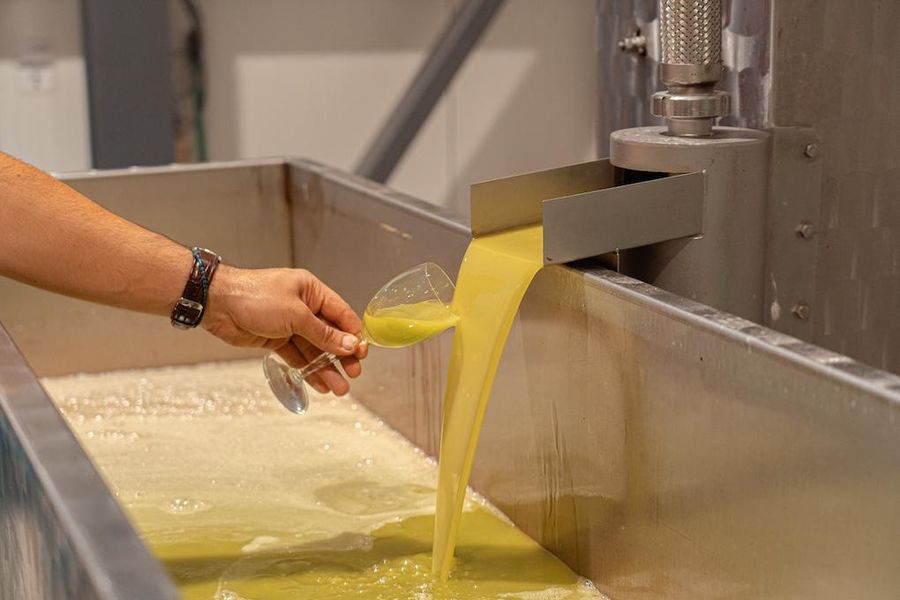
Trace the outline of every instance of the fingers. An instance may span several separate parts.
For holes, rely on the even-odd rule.
[[[353,356],[341,358],[341,363],[346,374],[351,378],[356,378],[360,376],[362,371],[361,361],[367,357],[368,351],[368,344],[365,340],[358,344],[357,349]]]
[[[345,373],[351,378],[357,378],[361,373],[362,367],[359,359],[354,356],[344,357],[340,359],[341,365]]]
[[[361,320],[344,299],[320,280],[311,275],[309,284],[314,288],[310,294],[319,300],[318,305],[318,311],[323,318],[332,323],[339,329],[349,333],[358,334],[362,329]]]
[[[298,369],[302,369],[311,361],[311,357],[299,347],[292,342],[294,341],[289,341],[275,351],[292,367]],[[329,388],[317,373],[313,373],[306,377],[305,381],[317,391],[321,393],[328,393]]]
[[[305,271],[299,271],[302,277],[301,292],[291,313],[293,317],[290,323],[292,337],[287,345],[294,348],[285,352],[287,359],[304,365],[316,359],[322,351],[330,352],[341,358],[341,367],[348,378],[358,377],[362,371],[360,361],[368,355],[368,345],[360,342],[355,334],[361,331],[362,324],[359,318],[341,297],[311,274]],[[306,380],[320,392],[331,391],[338,395],[345,395],[349,390],[349,385],[342,372],[330,365],[310,375]]]
[[[337,395],[342,396],[349,392],[350,386],[340,371],[331,364],[310,375],[307,379],[317,390],[323,393],[330,391]],[[319,356],[320,350],[299,336],[295,336],[291,341],[292,345],[304,356],[307,362],[311,362]],[[348,376],[355,377],[362,371],[357,358],[351,356],[341,359],[342,367],[348,365],[353,374],[348,373]],[[313,384],[318,382],[318,386]]]
[[[296,369],[303,368],[308,362],[300,350],[289,342],[279,347],[276,351],[279,356],[290,366]]]
[[[339,329],[330,325],[315,315],[302,301],[298,299],[296,307],[292,314],[294,318],[291,325],[292,329],[292,334],[301,336],[322,350],[327,351],[339,356],[347,356],[355,353],[358,346],[358,338],[353,334]]]
[[[338,371],[333,367],[329,366],[318,372],[331,392],[338,396],[345,396],[350,390],[350,385]]]

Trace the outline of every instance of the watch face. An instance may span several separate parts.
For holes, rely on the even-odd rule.
[[[180,298],[176,304],[175,308],[172,315],[172,323],[177,327],[185,328],[185,329],[194,327],[198,322],[203,312],[204,306],[197,302],[183,298]]]

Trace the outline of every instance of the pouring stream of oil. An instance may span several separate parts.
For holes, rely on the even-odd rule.
[[[542,226],[533,226],[477,238],[470,243],[460,269],[452,309],[460,318],[456,328],[450,362],[448,382],[445,396],[439,464],[439,477],[434,537],[432,571],[444,581],[450,573],[465,497],[483,417],[504,346],[519,305],[532,279],[542,265]]]

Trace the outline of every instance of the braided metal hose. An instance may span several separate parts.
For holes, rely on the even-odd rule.
[[[660,0],[660,29],[661,53],[660,62],[664,64],[697,65],[721,64],[721,0]]]
[[[726,93],[713,89],[721,74],[721,39],[722,33],[721,0],[659,0],[660,78],[669,90],[653,95],[652,110],[654,115],[667,118],[670,134],[696,137],[711,135],[713,119],[727,114],[730,107],[730,98]]]

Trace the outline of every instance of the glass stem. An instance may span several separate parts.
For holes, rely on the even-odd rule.
[[[291,373],[292,377],[296,376],[305,381],[308,376],[329,365],[335,363],[339,360],[337,356],[328,352],[324,352],[317,357],[301,369],[293,369]]]

